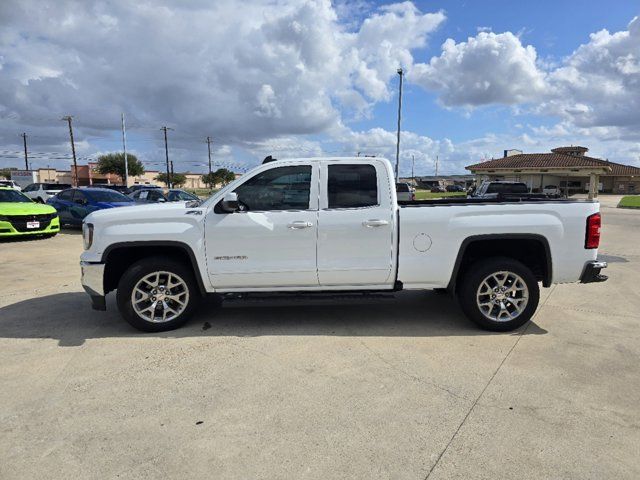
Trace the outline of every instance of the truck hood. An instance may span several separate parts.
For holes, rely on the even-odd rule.
[[[193,209],[186,209],[186,202],[170,202],[172,203],[149,204],[121,204],[127,208],[108,208],[96,211],[92,213],[85,218],[85,223],[93,223],[97,225],[104,223],[135,223],[140,222],[144,223],[157,221],[162,222],[177,218],[181,218],[185,216],[187,210],[203,210],[197,207]]]
[[[33,202],[0,202],[0,215],[28,215],[49,214],[57,212],[52,206],[40,204]]]

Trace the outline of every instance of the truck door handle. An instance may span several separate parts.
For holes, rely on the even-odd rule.
[[[313,226],[314,225],[310,222],[306,221],[295,221],[288,224],[288,228],[291,229],[300,229],[309,228]]]
[[[389,222],[385,220],[377,219],[371,219],[363,222],[363,226],[370,228],[375,227],[385,226],[389,224]]]

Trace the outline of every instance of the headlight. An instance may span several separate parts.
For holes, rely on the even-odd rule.
[[[83,239],[84,249],[87,250],[90,248],[93,242],[94,226],[93,224],[89,223],[84,223],[83,226]]]

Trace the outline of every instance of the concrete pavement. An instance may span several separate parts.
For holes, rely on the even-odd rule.
[[[219,310],[209,304],[184,329],[161,334],[139,334],[120,319],[110,297],[107,312],[93,312],[79,284],[78,256],[83,246],[77,231],[47,240],[1,243],[0,251],[0,478],[248,478],[541,479],[640,479],[640,274],[640,212],[616,209],[603,200],[603,257],[610,262],[608,283],[591,285],[560,285],[543,291],[542,305],[532,323],[517,332],[498,334],[481,331],[467,321],[450,298],[432,293],[406,292],[363,299],[231,302]]]

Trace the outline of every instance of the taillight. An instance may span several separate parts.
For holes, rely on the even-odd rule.
[[[415,193],[411,193],[411,201],[415,201]]]
[[[591,215],[587,219],[586,228],[585,249],[595,249],[599,247],[600,240],[601,218],[600,213],[596,213]]]

